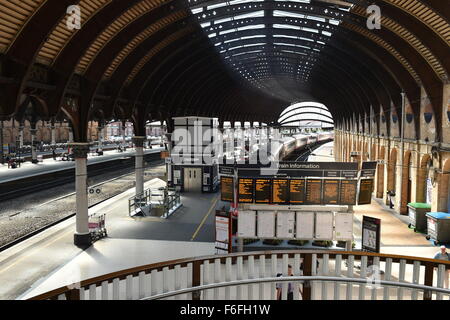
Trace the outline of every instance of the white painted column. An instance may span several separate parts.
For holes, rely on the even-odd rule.
[[[22,149],[23,147],[23,135],[24,127],[25,126],[21,125],[19,127],[19,134],[18,141],[19,139],[19,144],[18,148]]]
[[[32,159],[32,163],[36,163],[37,161],[36,143],[36,137],[37,129],[30,129],[31,137],[31,147]]]
[[[69,126],[69,138],[68,143],[72,143],[74,142],[74,138],[73,131],[72,127]]]
[[[123,125],[121,127],[122,144],[124,147],[126,143],[126,136],[125,138],[126,132],[126,127],[127,126]]]
[[[56,128],[57,127],[53,126],[51,128],[51,144],[52,146],[56,145]]]
[[[0,148],[1,160],[0,160],[2,164],[4,163],[5,155],[4,156],[3,146],[4,142],[3,133],[3,120],[1,120],[0,123]]]
[[[88,219],[89,221],[88,210],[87,174],[87,155],[89,152],[89,143],[74,143],[69,146],[72,148],[75,158],[76,192],[76,230],[74,236],[74,244],[80,247],[86,248],[91,245],[91,240],[89,232]]]
[[[144,150],[143,146],[146,139],[145,137],[144,137],[137,136],[133,137],[133,142],[135,146],[135,152],[136,150],[135,159],[135,167],[136,187],[136,195],[143,193],[144,189]]]
[[[100,126],[96,129],[98,129],[98,147],[99,151],[102,151],[104,135],[104,126]]]

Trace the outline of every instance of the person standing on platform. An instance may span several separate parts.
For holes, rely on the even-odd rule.
[[[287,301],[288,300],[294,300],[293,293],[294,288],[293,283],[289,282],[288,285]],[[283,283],[278,283],[277,282],[276,287],[277,300],[282,300],[282,293]],[[288,276],[293,276],[293,270],[291,265],[288,265]],[[283,274],[279,273],[278,272],[277,277],[281,277],[282,275]],[[300,289],[300,294],[302,294],[301,291]]]
[[[440,248],[440,250],[434,257],[434,259],[439,260],[450,261],[450,255],[446,250],[446,248],[443,244]],[[449,287],[449,282],[450,270],[448,269],[447,269],[444,274],[444,288],[448,289]]]

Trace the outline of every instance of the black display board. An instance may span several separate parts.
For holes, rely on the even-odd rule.
[[[306,193],[305,184],[305,180],[303,179],[291,179],[290,182],[290,204],[295,205],[300,205],[305,203],[305,191]]]
[[[230,177],[222,177],[221,180],[221,201],[228,202],[234,202],[234,178]]]
[[[361,173],[361,177],[375,177],[377,165],[377,162],[371,161],[373,162],[363,162],[362,164]]]
[[[359,194],[358,199],[358,205],[361,205],[370,204],[372,199],[372,196],[374,181],[373,179],[361,179],[360,182]]]
[[[238,202],[241,203],[253,203],[254,201],[254,179],[250,178],[239,178],[238,181]]]
[[[381,220],[373,217],[363,216],[362,231],[362,250],[370,252],[378,253],[380,252],[381,232]]]
[[[272,188],[271,184],[272,180],[270,179],[261,178],[259,179],[255,179],[255,203],[262,204],[270,204],[271,202],[271,196]]]
[[[336,179],[337,180],[333,179],[334,180],[324,180],[323,189],[323,204],[325,205],[329,204],[331,205],[335,205],[339,204],[339,189],[340,181]]]
[[[341,180],[339,194],[339,201],[340,205],[356,205],[357,185],[357,180]]]
[[[306,182],[306,195],[305,204],[310,205],[321,205],[322,203],[322,196],[323,180],[319,179],[307,179]]]
[[[287,179],[273,179],[272,184],[272,203],[275,204],[289,204],[289,192],[290,194],[289,185],[289,180]]]

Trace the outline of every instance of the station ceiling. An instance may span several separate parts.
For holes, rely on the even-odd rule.
[[[442,90],[448,79],[450,67],[450,0],[298,0],[294,1],[260,0],[209,1],[200,0],[0,0],[0,115],[2,119],[31,117],[45,120],[63,116],[74,124],[76,140],[83,141],[88,120],[131,119],[140,129],[147,120],[165,120],[173,116],[193,115],[218,117],[226,121],[275,121],[286,106],[303,101],[314,101],[325,104],[337,121],[357,115],[369,114],[371,109],[376,114],[400,113],[402,91],[406,92],[413,114],[419,114],[422,86],[428,96],[438,122],[442,116]],[[371,13],[366,10],[374,3],[381,11],[381,29],[369,29],[367,24]],[[81,28],[69,29],[67,23],[75,11],[66,10],[73,5],[78,5],[81,15]]]

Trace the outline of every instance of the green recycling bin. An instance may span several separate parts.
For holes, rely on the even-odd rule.
[[[427,228],[427,221],[426,214],[431,211],[431,205],[426,203],[408,203],[409,221],[410,219],[409,228],[414,228],[414,231],[425,232],[426,232]]]
[[[431,212],[426,214],[427,218],[427,230],[428,234],[426,238],[429,240],[433,240],[435,245],[437,245],[440,243],[450,243],[450,213],[438,212]]]

